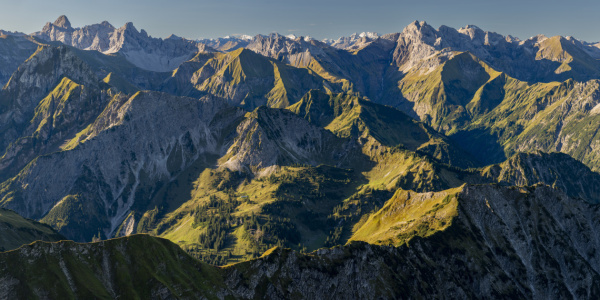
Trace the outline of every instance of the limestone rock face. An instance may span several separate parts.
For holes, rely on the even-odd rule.
[[[130,22],[119,28],[115,28],[109,23],[105,21],[101,23],[77,28],[72,28],[70,23],[65,16],[61,16],[53,23],[47,23],[42,30],[31,35],[47,41],[58,41],[70,46],[86,50],[94,50],[104,53],[119,53],[125,56],[130,62],[139,67],[148,70],[160,72],[170,71],[178,67],[181,63],[190,59],[198,52],[207,50],[204,45],[189,40],[172,38],[164,39],[150,37],[144,30],[138,31]]]
[[[348,142],[338,138],[330,132],[314,125],[292,113],[281,109],[273,110],[262,107],[254,111],[250,117],[241,122],[237,128],[237,135],[227,153],[230,158],[222,165],[235,170],[257,168],[265,168],[302,162],[312,165],[327,164],[340,165],[349,163],[343,160],[347,153],[340,144]]]
[[[476,26],[470,25],[457,30],[443,25],[437,30],[425,22],[419,22],[415,21],[406,27],[399,35],[396,48],[393,54],[393,61],[402,71],[407,72],[414,68],[422,69],[424,61],[442,62],[452,56],[452,52],[469,52],[483,60],[497,70],[504,72],[517,79],[524,81],[541,81],[564,80],[569,77],[562,73],[560,66],[565,61],[581,60],[593,65],[596,70],[580,68],[575,76],[580,80],[595,78],[599,75],[597,58],[598,54],[597,48],[572,38],[536,36],[523,41],[511,36],[503,36],[494,32],[484,31]],[[429,65],[430,71],[436,65]]]
[[[234,51],[240,48],[246,47],[253,38],[253,37],[246,35],[239,36],[228,36],[220,38],[212,39],[202,39],[197,41],[219,51],[229,52],[230,51]]]
[[[321,57],[325,57],[326,55],[322,48],[323,44],[317,41],[309,41],[299,38],[293,39],[277,34],[272,34],[268,36],[257,35],[248,45],[247,48],[259,54],[279,60],[294,66],[307,66],[310,62],[313,56]]]
[[[227,126],[214,120],[215,116],[226,104],[209,98],[199,99],[173,97],[167,94],[146,92],[137,94],[129,98],[115,98],[89,128],[87,135],[74,142],[83,143],[73,150],[55,153],[36,160],[24,171],[7,183],[22,191],[22,198],[5,205],[29,218],[46,218],[48,223],[55,219],[53,210],[62,211],[80,200],[77,196],[84,197],[89,210],[74,212],[71,216],[75,221],[63,228],[62,232],[77,240],[88,240],[102,227],[105,236],[111,236],[125,218],[136,201],[143,201],[135,196],[142,189],[149,189],[148,194],[162,181],[168,181],[204,154],[219,153],[218,134],[222,127]],[[34,178],[39,178],[35,184],[19,187],[26,182],[31,182]],[[229,122],[234,121],[239,112],[232,111]],[[83,228],[70,227],[81,220]],[[55,176],[56,169],[61,169],[62,176]]]
[[[380,37],[378,33],[372,32],[363,32],[359,34],[355,33],[346,37],[341,37],[336,40],[324,40],[323,42],[332,46],[339,49],[354,50],[362,48],[371,42],[375,40]]]
[[[87,64],[77,57],[74,53],[64,46],[57,47],[43,46],[14,72],[9,81],[0,93],[0,97],[6,105],[0,113],[0,128],[3,135],[0,139],[0,149],[5,150],[9,143],[15,140],[17,136],[21,136],[27,132],[26,123],[33,118],[36,108],[42,99],[52,91],[61,81],[63,77],[67,76],[76,83],[93,89],[98,87],[98,80]],[[29,133],[36,129],[30,128]]]

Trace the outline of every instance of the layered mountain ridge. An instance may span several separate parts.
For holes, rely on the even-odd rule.
[[[412,22],[401,32],[389,34],[362,33],[333,41],[274,34],[193,41],[175,36],[160,40],[128,23],[119,29],[106,22],[75,29],[63,15],[32,35],[2,33],[0,42],[0,80],[4,84],[0,94],[0,207],[12,210],[6,226],[5,250],[40,239],[55,241],[65,238],[80,242],[113,239],[97,243],[38,243],[0,254],[4,266],[24,265],[21,274],[8,267],[0,270],[1,297],[127,297],[288,298],[293,297],[386,298],[437,296],[443,298],[523,297],[528,298],[595,298],[599,268],[595,253],[600,180],[598,157],[600,54],[598,46],[568,37],[537,36],[524,40],[485,31],[472,25],[457,30],[446,26],[435,29],[424,22]],[[57,271],[60,283],[54,288],[32,277],[41,260],[49,262],[39,274]],[[126,276],[140,278],[131,284]]]
[[[137,66],[148,70],[161,72],[174,70],[181,63],[191,58],[198,52],[206,49],[203,45],[183,39],[171,38],[164,39],[150,37],[145,30],[138,31],[130,21],[120,28],[116,28],[106,21],[101,23],[80,28],[73,28],[66,16],[62,15],[53,23],[48,22],[41,31],[31,35],[45,41],[57,41],[67,45],[86,50],[95,50],[106,54],[115,53],[121,53],[131,62]]]

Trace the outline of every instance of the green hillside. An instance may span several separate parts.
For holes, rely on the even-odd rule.
[[[288,109],[315,124],[324,127],[338,136],[345,138],[352,137],[371,137],[384,147],[396,147],[424,153],[445,163],[463,168],[475,166],[479,164],[449,139],[422,122],[416,121],[397,109],[388,106],[380,105],[350,94],[326,94],[320,91],[310,91],[297,103],[289,107]]]
[[[66,239],[61,235],[59,234],[49,226],[35,221],[23,218],[16,213],[10,210],[0,209],[0,252],[5,251],[12,250],[24,245],[32,243],[35,241],[47,241],[54,242]]]
[[[357,233],[374,233],[372,242],[385,245],[375,245],[357,242],[304,254],[279,247],[270,249],[258,258],[224,267],[215,267],[195,260],[168,240],[142,235],[136,235],[94,243],[80,244],[71,242],[49,243],[38,242],[15,251],[0,253],[0,272],[5,275],[5,287],[0,295],[11,298],[33,298],[43,296],[65,298],[93,297],[110,299],[118,297],[137,298],[320,298],[324,297],[347,298],[399,298],[405,295],[448,297],[446,289],[467,298],[480,298],[490,294],[509,298],[570,297],[595,298],[600,291],[595,288],[600,278],[595,268],[597,264],[592,249],[599,245],[593,240],[588,244],[582,242],[592,236],[599,225],[594,220],[599,213],[596,207],[566,196],[547,186],[519,187],[502,187],[494,185],[466,185],[457,189],[436,193],[397,192],[392,202],[375,214]],[[411,210],[399,215],[391,213],[411,202]],[[483,282],[473,280],[483,276],[491,280]],[[579,228],[559,225],[580,224]],[[583,276],[590,280],[571,280]],[[383,246],[395,242],[395,247]]]
[[[224,98],[237,105],[251,109],[263,105],[283,108],[298,101],[308,90],[323,88],[326,81],[314,72],[304,69],[295,68],[267,58],[244,48],[223,54],[218,54],[211,58],[199,69],[193,73],[191,80],[196,90]]]

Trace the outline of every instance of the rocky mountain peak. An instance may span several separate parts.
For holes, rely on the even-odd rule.
[[[414,21],[406,27],[404,29],[400,35],[412,40],[421,40],[428,44],[434,44],[437,37],[437,31],[431,26],[424,21],[418,22],[419,21]]]
[[[479,45],[483,44],[488,45],[495,45],[502,42],[511,42],[507,38],[500,34],[493,32],[485,31],[478,27],[474,25],[468,25],[459,29],[458,32],[466,36],[473,42]]]
[[[257,36],[245,47],[259,54],[285,62],[294,66],[306,66],[314,56],[318,56],[322,57],[326,55],[321,47],[322,47],[322,43],[305,37],[301,37],[294,40],[276,33],[273,33],[268,36]]]
[[[414,21],[404,28],[403,32],[420,31],[434,31],[436,30],[424,21],[420,21],[416,20]]]
[[[167,39],[153,38],[144,30],[139,30],[130,22],[117,29],[106,21],[99,24],[88,25],[81,28],[73,29],[65,16],[61,16],[53,23],[49,23],[39,32],[33,33],[32,35],[46,41],[57,41],[84,50],[94,50],[104,53],[114,53],[118,52],[124,55],[128,61],[141,68],[148,70],[161,72],[170,71],[176,68],[183,62],[191,58],[199,51],[199,47],[195,42],[183,39]]]
[[[279,34],[280,33],[275,32],[274,33],[270,33],[267,37],[267,38],[276,40],[281,39],[286,39],[286,37]]]
[[[359,34],[360,39],[361,38],[366,37],[368,38],[375,39],[379,37],[379,34],[375,32],[363,32]]]
[[[138,33],[138,31],[135,27],[132,22],[127,22],[125,25],[120,28],[121,29],[127,31],[134,31],[132,32]]]
[[[104,21],[100,23],[101,26],[106,27],[113,29],[114,29],[114,26],[107,21]]]
[[[520,42],[521,40],[517,37],[515,37],[511,35],[507,35],[506,37],[506,41],[511,43],[514,42]]]
[[[543,34],[539,34],[537,35],[532,37],[527,40],[528,41],[533,41],[534,43],[538,43],[543,42],[543,41],[548,39],[549,38],[545,35]]]
[[[325,39],[321,41],[328,45],[338,49],[352,50],[356,50],[362,48],[374,40],[378,39],[381,36],[375,32],[364,32],[358,33],[356,32],[348,36],[339,37],[337,40],[329,39]],[[397,38],[392,39],[396,40]]]
[[[468,25],[460,29],[457,31],[468,36],[473,40],[473,39],[484,36],[487,33],[483,31],[483,30],[476,26],[472,25]]]
[[[3,35],[10,36],[25,36],[25,34],[17,31],[8,31],[0,29],[0,36],[5,36]]]
[[[472,24],[468,25],[464,26],[466,27],[461,28],[461,30],[468,30],[483,31],[482,29],[475,25],[471,25]]]
[[[67,17],[64,15],[62,15],[56,19],[57,20],[53,22],[53,25],[59,27],[66,29],[72,29],[71,24]]]

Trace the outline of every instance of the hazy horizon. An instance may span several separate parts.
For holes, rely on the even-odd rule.
[[[570,36],[589,42],[600,42],[600,33],[596,28],[600,27],[600,20],[594,14],[600,10],[600,3],[588,1],[572,1],[568,3],[561,1],[508,1],[490,2],[462,0],[452,2],[435,0],[415,2],[382,0],[369,3],[355,0],[343,1],[322,1],[308,0],[303,2],[289,1],[258,0],[251,4],[238,0],[188,2],[180,0],[174,0],[167,3],[156,0],[145,1],[135,0],[126,2],[111,0],[104,1],[101,6],[83,3],[73,0],[48,2],[37,0],[27,0],[19,2],[2,3],[3,8],[0,12],[0,29],[28,33],[39,32],[46,22],[52,22],[61,15],[66,15],[75,28],[107,21],[117,28],[131,21],[138,30],[145,29],[151,36],[164,38],[172,34],[190,39],[213,38],[243,34],[252,35],[276,32],[285,35],[310,36],[320,40],[326,38],[334,39],[343,36],[368,31],[382,34],[398,32],[414,20],[425,21],[436,29],[443,25],[458,28],[473,24],[484,30],[525,39],[538,34]]]

